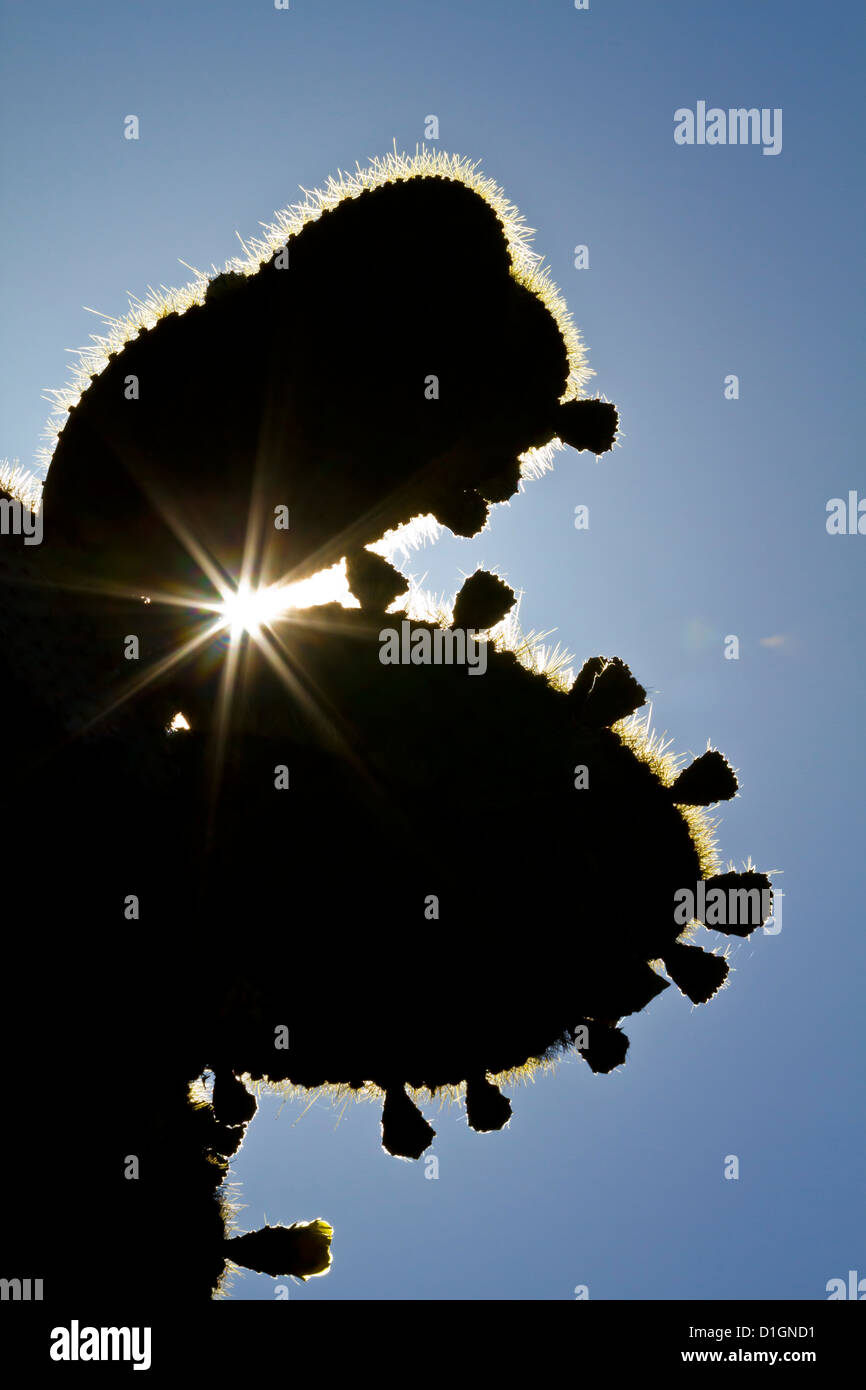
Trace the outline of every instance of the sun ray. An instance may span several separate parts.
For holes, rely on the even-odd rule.
[[[78,735],[84,735],[123,706],[153,683],[163,678],[167,673],[187,660],[201,647],[210,641],[225,629],[225,621],[220,618],[203,631],[190,638],[179,648],[149,667],[136,679],[131,682],[116,699],[112,701],[78,729]]]

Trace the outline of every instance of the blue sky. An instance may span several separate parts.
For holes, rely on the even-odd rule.
[[[654,725],[682,752],[701,753],[709,738],[740,771],[742,797],[720,809],[723,857],[783,872],[783,929],[734,946],[732,986],[697,1011],[673,988],[625,1027],[633,1044],[624,1070],[598,1078],[577,1060],[514,1094],[515,1116],[503,1134],[475,1136],[457,1106],[435,1118],[439,1179],[380,1151],[376,1106],[356,1105],[340,1121],[328,1106],[264,1106],[235,1164],[249,1225],[325,1217],[335,1226],[333,1272],[292,1291],[292,1299],[490,1298],[567,1299],[584,1283],[593,1298],[824,1298],[827,1280],[866,1266],[862,1229],[864,877],[863,600],[866,536],[828,536],[826,502],[866,488],[862,451],[861,126],[863,7],[847,4],[593,0],[585,13],[566,3],[387,0],[372,6],[293,0],[288,12],[259,1],[165,3],[8,6],[2,21],[2,349],[0,454],[31,463],[48,410],[41,390],[65,383],[69,353],[99,327],[82,305],[121,314],[128,292],[189,279],[179,261],[219,266],[278,209],[354,161],[421,142],[427,115],[439,116],[441,148],[477,159],[525,215],[586,340],[596,388],[621,408],[623,446],[600,462],[567,451],[474,541],[444,538],[411,562],[430,588],[452,592],[478,562],[497,567],[523,595],[524,624],[549,630],[577,657],[619,654],[651,692]],[[753,146],[677,147],[673,112],[703,100],[710,106],[783,109],[783,151],[773,158]],[[569,885],[570,865],[539,866],[539,906]],[[246,1274],[235,1297],[273,1298],[273,1280]],[[124,116],[140,116],[141,140],[123,140]],[[589,530],[574,530],[575,505],[590,506]],[[740,1179],[722,1177],[727,1154],[740,1157]],[[575,245],[589,246],[589,269],[573,268]],[[739,376],[739,400],[724,399],[726,375]],[[724,638],[739,637],[740,659],[724,659]]]

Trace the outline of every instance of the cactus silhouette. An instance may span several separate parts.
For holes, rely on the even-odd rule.
[[[459,534],[474,535],[484,525],[490,505],[517,492],[522,456],[557,439],[600,454],[612,448],[617,428],[617,410],[605,401],[576,398],[586,373],[580,341],[548,280],[516,264],[521,226],[500,197],[492,203],[472,183],[471,170],[458,164],[450,177],[426,175],[420,157],[417,174],[365,187],[301,225],[261,263],[222,273],[206,284],[203,301],[177,313],[168,308],[109,358],[69,411],[54,452],[43,493],[45,526],[52,534],[52,558],[80,578],[107,568],[113,578],[148,590],[180,585],[189,572],[188,535],[226,569],[237,572],[248,546],[251,504],[270,519],[279,505],[288,508],[290,527],[260,537],[255,569],[260,583],[290,575],[297,580],[352,555],[417,515],[430,514]]]
[[[217,1192],[256,1106],[242,1079],[381,1099],[383,1147],[396,1157],[419,1158],[436,1133],[418,1108],[426,1094],[461,1093],[473,1130],[501,1131],[513,1110],[501,1087],[575,1049],[598,1074],[622,1064],[629,1042],[618,1025],[674,982],[692,1003],[707,1002],[726,980],[726,960],[692,942],[696,923],[674,914],[680,890],[757,893],[762,908],[719,929],[745,936],[767,917],[770,886],[765,874],[722,872],[706,808],[737,794],[737,776],[715,749],[683,767],[650,735],[645,690],[620,658],[590,657],[572,683],[547,677],[527,649],[501,635],[516,595],[500,577],[480,571],[465,581],[447,614],[414,615],[405,577],[369,545],[424,515],[468,536],[565,442],[599,455],[613,447],[619,420],[612,404],[580,395],[588,373],[578,335],[512,207],[470,165],[428,154],[378,161],[279,221],[248,259],[178,295],[151,300],[113,328],[59,434],[42,495],[43,545],[3,544],[2,689],[20,736],[8,757],[9,854],[28,867],[13,890],[9,917],[56,924],[58,893],[71,931],[59,932],[37,1017],[55,1020],[46,1039],[23,1004],[13,1052],[35,1068],[64,1065],[53,1103],[71,1181],[91,1212],[91,1239],[80,1260],[82,1285],[101,1289],[120,1257],[142,1297],[160,1280],[167,1230],[184,1239],[177,1281],[200,1296],[220,1289],[227,1263],[302,1278],[327,1270],[331,1229],[323,1220],[236,1234]],[[247,575],[259,590],[304,578],[343,560],[357,606],[275,611],[251,631],[234,630],[218,602]],[[10,971],[35,993],[33,943],[13,934]],[[411,657],[444,636],[461,637],[464,659],[429,663]],[[14,1081],[14,1103],[34,1127],[40,1113],[26,1085]],[[382,662],[383,629],[398,628],[403,660]],[[140,642],[142,674],[131,678],[124,650],[131,634]],[[215,1074],[212,1105],[194,1085],[209,1066]],[[181,708],[191,728],[167,733],[167,718]],[[543,902],[529,864],[549,871]],[[19,479],[6,479],[12,495],[34,502]]]

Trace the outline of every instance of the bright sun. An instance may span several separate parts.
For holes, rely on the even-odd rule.
[[[333,602],[341,603],[345,607],[359,607],[348,587],[344,562],[326,571],[322,571],[308,579],[289,585],[278,584],[262,588],[254,588],[243,580],[235,592],[227,596],[218,608],[233,641],[237,641],[244,632],[258,637],[262,630],[291,611]]]
[[[246,583],[241,583],[236,591],[220,607],[234,641],[244,632],[254,635],[259,634],[262,627],[272,622],[292,604],[287,599],[287,591],[276,586],[260,589],[253,589]]]

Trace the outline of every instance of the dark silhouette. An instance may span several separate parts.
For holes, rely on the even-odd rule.
[[[668,986],[655,961],[694,1003],[710,998],[727,976],[725,959],[692,945],[674,915],[675,892],[699,884],[770,889],[763,874],[718,875],[698,808],[734,796],[737,779],[720,753],[707,753],[678,775],[620,723],[644,704],[645,691],[620,659],[591,658],[568,693],[479,636],[502,619],[515,595],[496,575],[474,574],[455,598],[454,627],[487,669],[473,676],[465,664],[382,664],[382,630],[402,620],[383,611],[406,581],[365,546],[399,523],[428,511],[461,535],[477,532],[491,503],[516,492],[520,453],[555,436],[599,454],[612,446],[617,412],[604,401],[561,401],[569,379],[566,346],[550,310],[510,274],[506,242],[492,208],[459,182],[417,178],[351,199],[292,238],[290,268],[214,280],[205,304],[138,336],[96,378],[63,431],[44,491],[45,543],[35,551],[3,537],[0,673],[9,741],[5,771],[7,971],[20,1002],[6,1014],[7,1106],[29,1140],[49,1126],[58,1146],[36,1148],[15,1180],[44,1219],[9,1232],[6,1259],[61,1279],[67,1255],[50,1196],[60,1178],[87,1221],[87,1239],[74,1244],[79,1287],[106,1296],[121,1265],[128,1296],[210,1295],[229,1260],[270,1273],[316,1273],[324,1260],[322,1227],[230,1235],[215,1194],[256,1106],[240,1077],[382,1092],[384,1146],[391,1154],[417,1159],[435,1136],[410,1094],[464,1085],[468,1123],[481,1133],[502,1129],[512,1111],[495,1078],[576,1047],[595,1073],[623,1063],[629,1042],[617,1025]],[[256,641],[244,636],[227,738],[214,737],[226,638],[180,670],[137,691],[123,650],[127,634],[141,634],[143,669],[175,649],[191,614],[139,596],[210,592],[172,526],[192,535],[225,570],[238,575],[251,507],[267,519],[283,503],[291,510],[287,533],[262,524],[254,541],[256,579],[300,578],[345,556],[357,611],[333,605],[280,618]],[[209,1067],[215,1072],[213,1106],[189,1100],[189,1085]],[[191,718],[189,732],[165,732],[178,706]],[[175,1231],[183,1254],[167,1262],[163,1231]],[[434,639],[436,624],[415,621],[409,633]],[[439,399],[424,398],[429,375],[440,378]],[[139,380],[138,400],[123,396],[128,377]]]
[[[205,304],[165,318],[127,344],[85,392],[62,430],[44,489],[44,522],[55,560],[71,576],[110,575],[147,591],[189,585],[190,559],[176,531],[183,527],[227,569],[239,571],[253,501],[269,520],[256,570],[266,583],[289,574],[298,580],[362,549],[416,515],[431,514],[457,534],[473,535],[484,525],[490,504],[517,492],[520,453],[555,438],[601,455],[612,447],[618,422],[614,406],[594,399],[559,403],[568,386],[568,357],[556,320],[541,300],[513,277],[502,225],[487,201],[458,181],[421,178],[366,191],[305,226],[291,241],[287,266],[279,251],[253,275],[223,274],[211,283]],[[278,505],[289,507],[290,529],[277,533],[270,522]]]

